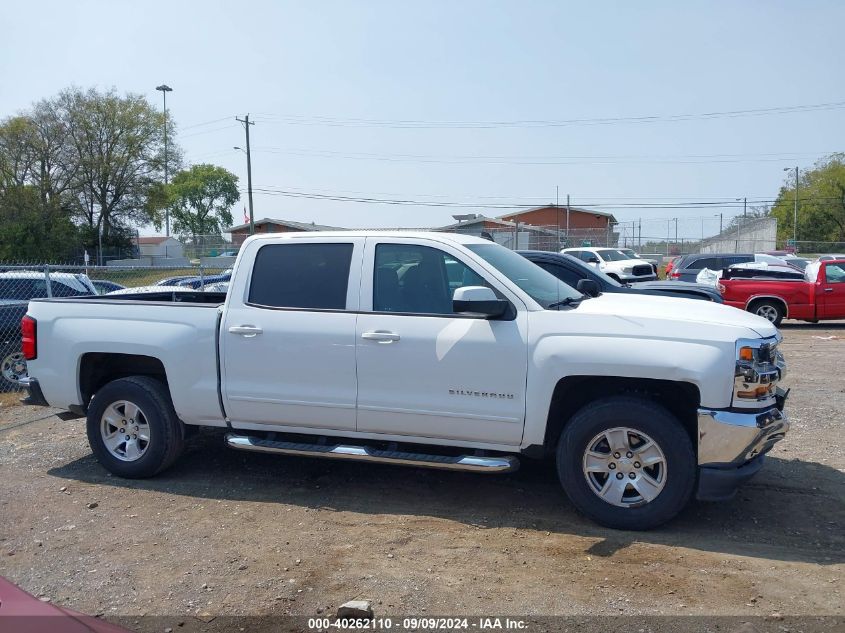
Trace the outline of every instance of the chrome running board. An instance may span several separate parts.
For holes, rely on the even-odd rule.
[[[520,460],[515,456],[478,456],[472,455],[452,456],[384,450],[364,446],[346,445],[326,445],[262,439],[258,437],[226,434],[226,442],[229,447],[240,450],[314,457],[344,459],[449,470],[494,473],[512,472],[518,469]]]

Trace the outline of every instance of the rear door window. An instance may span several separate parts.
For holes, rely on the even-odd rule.
[[[346,310],[347,292],[353,247],[352,243],[306,243],[302,244],[272,244],[261,247],[255,259],[249,292],[248,302],[259,307]]]
[[[684,267],[694,270],[700,270],[706,268],[712,270],[716,270],[721,269],[719,261],[715,258],[703,258],[696,260],[692,261],[689,265]]]
[[[589,278],[585,275],[582,275],[561,265],[548,262],[541,261],[535,263],[545,270],[575,289],[578,282],[582,279]]]

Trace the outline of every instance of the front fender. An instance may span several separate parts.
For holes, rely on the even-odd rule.
[[[734,373],[734,344],[715,341],[688,341],[581,335],[549,335],[538,341],[529,360],[526,421],[523,445],[543,444],[550,405],[557,383],[565,377],[578,376],[616,377],[663,380],[690,383],[698,388],[701,398],[701,406],[719,408],[730,407]]]

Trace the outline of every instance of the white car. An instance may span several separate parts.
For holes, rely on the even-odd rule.
[[[652,264],[644,260],[631,257],[619,249],[613,248],[592,248],[583,247],[579,248],[567,248],[560,251],[578,258],[586,263],[595,267],[616,280],[622,283],[657,280],[657,275]]]
[[[786,434],[785,391],[778,386],[785,370],[776,327],[764,318],[718,303],[619,293],[585,296],[515,252],[482,238],[459,234],[387,231],[326,231],[250,236],[241,248],[227,294],[197,292],[186,296],[124,295],[32,302],[22,322],[24,354],[30,361],[29,403],[65,408],[87,421],[88,440],[99,463],[119,477],[150,477],[172,465],[184,447],[187,425],[225,428],[227,446],[239,450],[489,473],[513,471],[521,460],[555,456],[558,478],[576,508],[608,527],[643,530],[670,520],[692,499],[725,500],[763,465],[763,455]]]
[[[87,276],[82,274],[32,270],[13,270],[0,273],[0,392],[15,391],[25,386],[28,380],[28,372],[26,360],[21,352],[21,341],[20,322],[26,311],[29,300],[38,298],[64,297],[94,295],[98,293]],[[46,283],[49,275],[50,284]]]

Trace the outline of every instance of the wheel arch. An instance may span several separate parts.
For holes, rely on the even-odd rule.
[[[745,311],[751,311],[750,309],[751,305],[757,301],[764,300],[772,300],[780,304],[783,308],[784,318],[789,318],[789,308],[787,303],[783,298],[776,295],[764,294],[754,295],[747,300],[745,307]]]
[[[554,451],[561,433],[572,416],[584,406],[599,399],[619,395],[638,396],[660,404],[679,419],[696,447],[698,440],[697,411],[701,400],[699,387],[691,382],[641,378],[581,375],[564,377],[556,383],[549,409],[544,440],[545,452]]]
[[[94,394],[106,384],[114,380],[131,376],[146,376],[161,381],[169,391],[169,386],[165,369],[161,360],[151,356],[121,353],[91,352],[81,355],[79,369],[79,390],[83,409],[87,407]]]

